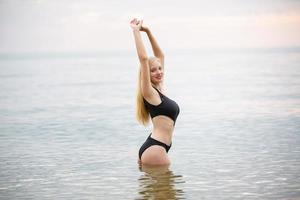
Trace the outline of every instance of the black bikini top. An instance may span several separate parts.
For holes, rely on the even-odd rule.
[[[158,89],[154,87],[158,92],[160,96],[161,100],[161,102],[159,105],[155,105],[151,104],[145,99],[144,98],[144,103],[146,107],[150,114],[151,118],[153,118],[159,115],[163,115],[169,117],[174,121],[174,126],[178,115],[180,111],[178,104],[174,101],[162,94]]]

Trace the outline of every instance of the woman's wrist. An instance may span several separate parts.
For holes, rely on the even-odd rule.
[[[152,33],[151,32],[149,28],[148,28],[144,31],[148,34]]]
[[[150,29],[146,27],[145,26],[144,30],[146,33],[150,32]]]
[[[133,32],[139,32],[141,30],[137,29],[133,29]]]

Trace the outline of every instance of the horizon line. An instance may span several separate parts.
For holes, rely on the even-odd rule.
[[[58,51],[46,51],[24,52],[0,52],[0,59],[31,58],[37,57],[41,58],[46,57],[44,58],[57,57],[71,57],[75,56],[88,57],[92,57],[99,56],[99,54],[104,54],[107,56],[114,56],[117,52],[128,53],[125,55],[130,55],[129,53],[137,51],[134,48],[132,49],[125,49],[93,50],[74,51],[70,50]],[[213,47],[191,48],[181,48],[167,49],[163,52],[167,52],[169,54],[176,53],[191,54],[199,52],[204,53],[247,53],[245,52],[254,53],[295,53],[300,52],[300,46],[287,46],[285,47]]]

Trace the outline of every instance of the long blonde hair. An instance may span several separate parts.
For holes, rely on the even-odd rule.
[[[149,113],[145,106],[141,90],[141,67],[139,67],[138,79],[136,95],[136,117],[137,121],[145,126],[148,125],[149,121],[150,118]],[[154,61],[158,59],[159,58],[153,57],[149,57],[148,60],[149,68]]]

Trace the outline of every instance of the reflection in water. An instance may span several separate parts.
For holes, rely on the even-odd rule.
[[[166,199],[170,200],[177,199],[186,199],[183,197],[184,193],[182,189],[175,188],[177,187],[184,182],[181,175],[174,175],[172,171],[169,170],[169,166],[152,166],[140,165],[139,170],[145,173],[143,173],[138,180],[139,182],[139,197],[136,199]]]

